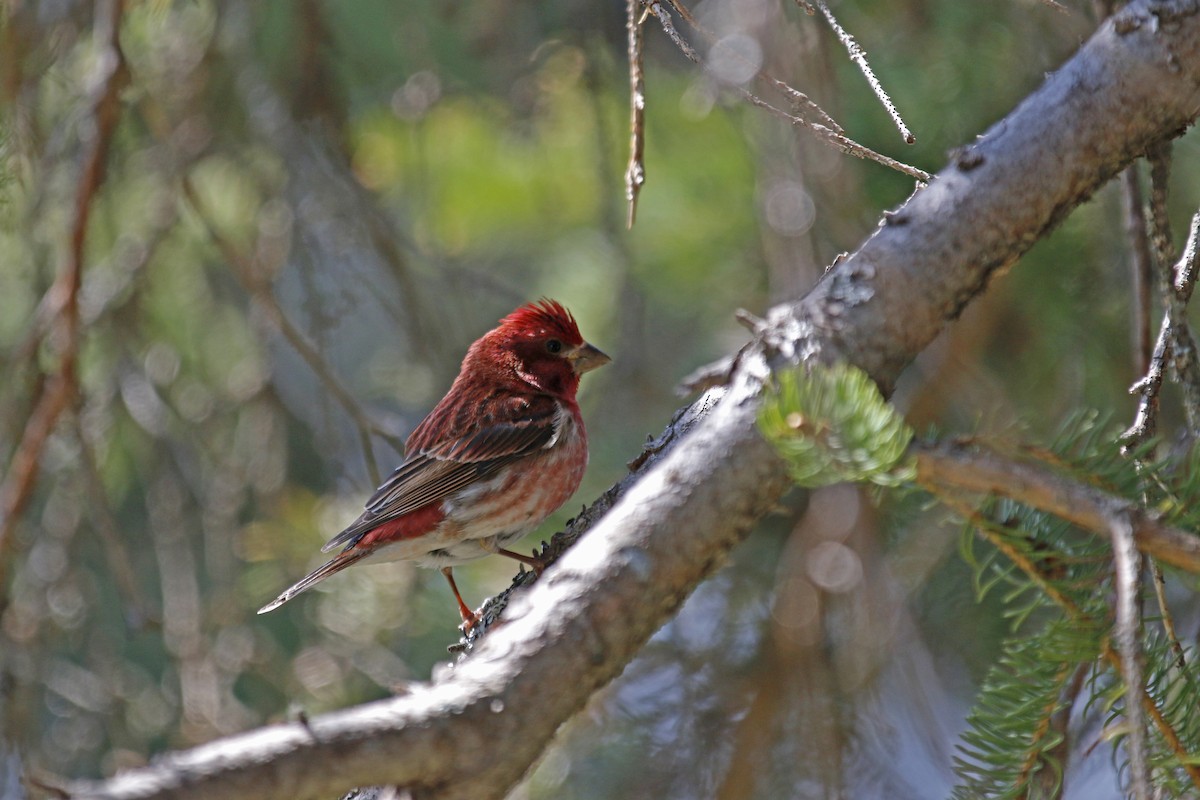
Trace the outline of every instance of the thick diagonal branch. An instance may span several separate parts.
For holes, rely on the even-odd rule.
[[[275,725],[164,758],[105,782],[75,784],[75,796],[106,798],[327,798],[358,784],[400,784],[415,798],[502,798],[541,753],[558,727],[622,669],[702,578],[716,568],[755,520],[770,511],[786,484],[783,466],[756,434],[757,388],[765,364],[844,359],[864,369],[888,389],[901,371],[990,280],[1152,143],[1186,128],[1200,107],[1200,2],[1142,2],[1127,5],[1045,84],[898,209],[856,253],[834,268],[802,302],[772,310],[756,345],[743,353],[732,386],[671,450],[645,466],[612,509],[526,593],[518,593],[501,624],[450,674],[398,697],[292,724]]]

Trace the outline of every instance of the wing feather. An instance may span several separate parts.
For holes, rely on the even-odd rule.
[[[489,478],[506,465],[536,453],[552,445],[559,435],[564,416],[558,402],[548,397],[540,397],[532,403],[522,399],[518,414],[506,419],[497,419],[505,409],[487,409],[493,412],[484,416],[491,421],[481,428],[437,441],[410,455],[376,491],[366,503],[366,510],[358,519],[326,544],[323,550],[328,551],[342,545],[349,549],[367,532],[385,523],[445,498],[479,481]]]

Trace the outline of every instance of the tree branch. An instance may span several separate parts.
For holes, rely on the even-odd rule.
[[[915,144],[916,138],[904,122],[893,102],[884,89],[868,63],[865,52],[850,33],[843,28],[824,0],[816,0],[815,6],[820,10],[833,31],[846,50],[850,58],[859,68],[872,90],[891,118],[901,134],[906,144]]]
[[[1009,266],[1041,236],[1151,144],[1190,125],[1200,105],[1200,2],[1141,2],[1126,6],[1044,85],[897,210],[856,253],[836,267],[798,304],[773,308],[757,343],[743,353],[729,389],[705,395],[704,402],[720,398],[706,413],[694,406],[691,432],[647,462],[610,511],[527,592],[517,592],[500,624],[449,674],[397,697],[295,723],[275,725],[174,754],[106,781],[72,785],[74,796],[102,798],[321,798],[366,783],[402,785],[415,798],[501,798],[537,758],[560,725],[619,673],[704,576],[710,574],[759,517],[769,512],[788,484],[782,463],[755,430],[760,385],[769,367],[815,360],[850,360],[889,389],[901,371],[984,286],[997,270]]]
[[[1072,480],[1051,469],[1038,465],[1004,458],[981,448],[958,442],[946,442],[929,446],[918,445],[913,448],[917,461],[917,483],[932,487],[948,487],[1011,498],[1066,520],[1084,529],[1106,535],[1112,532],[1114,518],[1127,518],[1132,528],[1133,540],[1138,550],[1163,562],[1200,575],[1200,537],[1166,524],[1123,498],[1112,495],[1096,487]]]

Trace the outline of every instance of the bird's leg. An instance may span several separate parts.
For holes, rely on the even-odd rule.
[[[457,602],[461,617],[463,621],[463,627],[465,631],[470,632],[479,621],[479,617],[467,606],[462,598],[453,576],[451,567],[443,567],[441,571],[448,581]]]
[[[546,560],[536,555],[526,556],[499,546],[491,539],[479,539],[480,546],[491,553],[511,558],[531,567],[536,575],[540,576],[548,564]]]

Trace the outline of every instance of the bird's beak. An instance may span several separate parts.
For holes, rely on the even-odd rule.
[[[586,342],[567,352],[565,356],[577,374],[582,374],[611,362],[611,358],[592,345]]]

